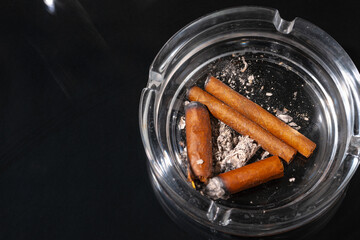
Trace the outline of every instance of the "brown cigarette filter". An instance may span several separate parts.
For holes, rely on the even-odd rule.
[[[273,155],[280,157],[289,163],[293,158],[297,151],[255,123],[248,119],[238,112],[203,90],[198,87],[194,87],[189,90],[188,96],[191,101],[197,101],[207,106],[212,115],[223,122],[232,128],[236,131],[243,135],[247,135],[256,141],[266,150]]]
[[[219,80],[213,77],[209,77],[205,85],[205,90],[219,99],[254,122],[261,126],[268,131],[295,149],[300,153],[306,157],[310,156],[316,147],[316,144],[306,137],[261,107],[235,91]]]
[[[207,179],[211,176],[212,172],[212,148],[211,131],[210,118],[209,113],[206,107],[202,104],[198,102],[190,102],[185,108],[186,134],[187,148],[187,152],[189,161],[190,169],[193,175],[203,182],[207,182]]]
[[[226,190],[231,194],[233,194],[249,188],[254,187],[267,182],[274,179],[280,178],[284,176],[284,169],[283,165],[281,161],[277,156],[273,156],[266,159],[255,162],[244,166],[237,169],[226,172],[218,175],[222,182]]]

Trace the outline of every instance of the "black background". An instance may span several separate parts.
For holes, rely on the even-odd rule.
[[[255,5],[277,8],[284,19],[289,20],[300,17],[310,21],[322,28],[337,40],[348,53],[356,65],[360,67],[360,15],[357,7],[350,2],[339,1],[186,1],[144,0],[125,1],[113,0],[82,0],[78,1],[62,0],[55,1],[55,11],[46,7],[43,0],[25,1],[1,1],[0,28],[0,239],[201,239],[201,237],[184,231],[171,221],[157,201],[151,188],[146,167],[146,158],[138,128],[138,107],[141,90],[146,86],[149,66],[164,43],[183,26],[207,13],[232,6]],[[358,172],[353,178],[341,206],[327,225],[308,239],[360,239],[360,230],[358,223],[360,195],[358,190],[360,176]],[[298,235],[306,235],[305,230]]]

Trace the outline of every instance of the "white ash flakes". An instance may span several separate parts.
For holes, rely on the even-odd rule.
[[[222,185],[222,184],[221,180],[217,177],[215,177],[210,179],[204,190],[204,194],[208,195],[211,198],[215,200],[220,198],[225,199],[227,198],[226,193]]]
[[[275,110],[275,113],[276,117],[277,117],[284,122],[296,130],[299,130],[301,127],[296,124],[296,123],[292,121],[294,119],[289,115],[287,113],[288,111],[285,107],[282,111],[278,109]]]
[[[291,122],[289,123],[287,124],[296,130],[298,130],[302,127],[298,126],[295,122]]]
[[[253,74],[249,75],[247,79],[248,81],[246,84],[246,86],[251,86],[252,85],[255,78]],[[252,87],[251,91],[252,93],[254,89]]]
[[[301,114],[299,115],[303,120],[308,121],[309,121],[309,118],[307,114]]]
[[[254,155],[260,147],[259,145],[254,142],[254,140],[247,136],[239,136],[229,127],[223,123],[224,122],[219,121],[219,135],[217,138],[217,149],[215,149],[214,155],[216,160],[215,169],[215,173],[225,172],[236,169],[245,165]]]
[[[290,123],[293,119],[291,116],[284,114],[278,114],[277,116],[278,118],[286,123]]]
[[[205,162],[201,159],[198,159],[196,162],[197,165],[201,165]]]
[[[261,156],[260,159],[261,160],[262,160],[268,157],[270,154],[268,151],[264,151]]]
[[[240,70],[241,72],[245,72],[248,66],[248,63],[246,62],[244,57],[242,55],[241,59],[244,65]]]
[[[293,95],[293,100],[296,100],[297,98],[297,92],[294,92]]]
[[[180,130],[185,129],[186,124],[185,123],[185,116],[181,116],[178,124],[178,127]]]

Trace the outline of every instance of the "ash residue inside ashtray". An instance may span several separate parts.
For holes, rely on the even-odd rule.
[[[293,128],[299,130],[309,124],[310,116],[308,112],[311,107],[307,101],[306,101],[302,83],[287,79],[280,81],[284,67],[288,71],[292,70],[281,62],[278,64],[266,62],[266,68],[263,67],[263,55],[254,55],[250,57],[234,54],[231,56],[221,58],[208,65],[208,74],[213,76],[226,84],[236,91],[265,109]],[[219,120],[211,117],[214,175],[236,169],[242,167],[248,163],[257,161],[271,156],[268,152],[262,149],[254,140],[247,136],[242,136]],[[181,149],[184,150],[180,154],[182,164],[187,164],[186,142],[185,138],[180,140]],[[186,127],[183,115],[178,115],[178,126],[179,130],[185,132]],[[200,184],[196,186],[204,194],[204,185]],[[208,196],[212,194],[205,191]],[[183,138],[186,134],[180,134]],[[188,103],[184,101],[184,106]],[[216,189],[216,183],[213,188]]]
[[[216,143],[213,143],[213,154],[215,158],[215,163],[214,174],[216,175],[220,173],[225,172],[236,169],[245,165],[255,154],[260,147],[259,145],[255,143],[253,139],[252,139],[247,136],[242,136],[223,123],[224,122],[219,121],[216,125],[213,125],[213,129],[218,128],[219,135],[216,139]]]
[[[275,113],[277,109],[281,110],[288,109],[287,114],[293,117],[293,121],[299,126],[307,126],[309,118],[308,114],[312,107],[309,102],[305,93],[303,83],[290,78],[284,80],[284,69],[289,72],[292,68],[281,62],[278,64],[269,62],[265,62],[266,56],[260,54],[249,57],[237,54],[233,54],[232,56],[221,58],[208,65],[209,74],[220,80],[244,96],[258,104],[269,112]],[[245,72],[240,71],[245,67],[244,61],[247,63]]]

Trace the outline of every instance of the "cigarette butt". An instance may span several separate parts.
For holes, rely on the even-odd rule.
[[[228,105],[265,129],[295,149],[300,153],[306,157],[309,157],[313,152],[316,147],[315,143],[294,129],[283,122],[275,116],[268,112],[260,106],[233,90],[225,84],[219,80],[211,76],[208,79],[205,84],[205,90]]]
[[[226,172],[218,175],[221,180],[226,191],[231,194],[237,193],[243,190],[260,185],[274,179],[280,178],[284,176],[284,169],[283,165],[281,161],[277,156],[273,156],[266,159],[255,162],[244,166],[237,169]]]
[[[207,179],[211,176],[212,172],[212,148],[211,131],[210,118],[209,113],[206,107],[202,104],[198,102],[192,102],[185,106],[186,135],[187,145],[187,151],[191,173],[202,182],[207,182]]]
[[[255,123],[245,117],[241,114],[235,110],[203,90],[198,87],[194,87],[189,90],[188,96],[191,101],[197,101],[203,103],[215,117],[223,122],[232,128],[236,131],[243,135],[247,135],[256,141],[266,150],[273,155],[278,156],[285,160],[288,164],[292,160],[296,153],[296,150],[285,143]]]

